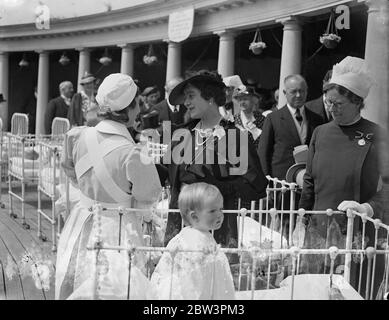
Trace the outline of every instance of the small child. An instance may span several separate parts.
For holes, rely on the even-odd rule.
[[[223,204],[223,198],[217,187],[204,183],[196,183],[184,186],[179,196],[178,203],[182,218],[186,226],[166,245],[170,252],[164,252],[151,278],[151,286],[154,290],[152,298],[161,299],[185,300],[226,299],[235,299],[235,293],[233,280],[226,255],[220,251],[214,252],[217,244],[210,231],[220,229],[224,218],[222,210]],[[180,250],[199,250],[202,252],[184,252]]]

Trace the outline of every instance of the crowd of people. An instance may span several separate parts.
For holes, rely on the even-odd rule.
[[[181,215],[169,212],[164,241],[164,246],[190,250],[216,244],[226,247],[237,247],[238,233],[236,213],[222,213],[221,209],[249,208],[252,201],[266,197],[267,175],[285,180],[289,168],[295,164],[295,150],[299,148],[306,150],[306,171],[298,206],[307,210],[352,209],[389,223],[389,216],[383,208],[388,192],[388,148],[387,135],[378,125],[363,118],[361,114],[372,80],[362,58],[347,57],[332,68],[323,79],[323,95],[310,102],[306,101],[309,88],[303,76],[298,74],[290,75],[284,79],[285,106],[277,108],[277,89],[272,94],[247,79],[244,83],[238,75],[223,79],[215,72],[203,70],[185,79],[178,78],[170,80],[165,86],[166,94],[162,101],[157,87],[149,87],[141,91],[130,76],[119,74],[108,75],[96,90],[96,78],[87,73],[81,81],[83,91],[74,95],[71,83],[65,82],[60,85],[60,97],[50,101],[46,120],[46,130],[50,129],[50,122],[55,116],[68,117],[73,127],[68,133],[62,156],[62,164],[66,173],[81,191],[81,201],[73,209],[65,225],[59,241],[56,270],[56,299],[92,298],[91,272],[94,262],[92,253],[85,248],[97,232],[92,229],[92,205],[98,202],[107,209],[120,207],[151,208],[157,201],[163,185],[169,184],[171,188],[170,208],[180,208]],[[218,256],[217,276],[220,286],[217,292],[209,289],[209,284],[200,279],[202,269],[207,280],[209,275],[207,262],[197,258],[181,262],[182,271],[172,281],[169,277],[172,262],[170,256],[162,256],[150,283],[144,275],[145,258],[139,255],[135,262],[137,278],[131,281],[135,298],[145,298],[145,287],[152,286],[153,297],[168,298],[168,286],[173,282],[180,284],[174,294],[176,298],[205,297],[234,298],[232,277],[226,265],[236,263],[236,255]],[[108,270],[102,284],[102,295],[108,298],[125,296],[128,276],[128,256],[122,252],[111,252],[104,255]],[[142,137],[149,134],[151,129],[164,142],[169,134],[172,162],[155,164],[141,160],[149,156],[141,146]],[[122,242],[139,246],[143,242],[141,220],[132,216],[126,219]],[[103,215],[101,227],[104,242],[116,244],[117,222],[108,209]],[[308,217],[304,223],[312,225],[325,236],[325,222],[317,217]],[[341,230],[345,233],[345,220],[340,216],[336,218]],[[171,124],[170,131],[166,131],[163,125],[167,120]]]

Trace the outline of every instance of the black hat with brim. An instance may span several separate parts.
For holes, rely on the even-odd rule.
[[[214,76],[206,74],[199,74],[191,77],[183,81],[176,86],[171,92],[168,98],[169,103],[172,105],[176,105],[183,104],[184,102],[184,92],[183,94],[184,89],[188,84],[201,82],[208,83],[213,85],[218,86],[221,88],[226,88],[226,87],[222,80],[220,80]]]

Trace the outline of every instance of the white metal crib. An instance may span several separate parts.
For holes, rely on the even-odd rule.
[[[68,194],[68,181],[61,167],[60,161],[61,151],[63,146],[65,134],[70,128],[69,119],[56,117],[53,121],[52,126],[52,134],[50,139],[40,140],[36,142],[39,149],[39,156],[38,193],[38,206],[37,210],[38,220],[38,236],[42,241],[46,241],[47,237],[42,232],[42,217],[51,223],[52,245],[52,250],[56,251],[57,236],[59,235],[61,227],[61,220],[60,216],[56,214],[55,203],[59,196],[64,193]],[[50,213],[46,212],[42,206],[42,195],[45,195],[51,199],[51,208]]]
[[[303,280],[311,276],[325,283],[328,288],[328,299],[363,299],[381,298],[388,291],[389,279],[389,227],[380,221],[354,211],[342,212],[330,209],[322,211],[295,210],[295,197],[298,187],[295,183],[289,183],[268,177],[271,183],[267,190],[267,197],[257,202],[253,202],[251,209],[224,210],[225,213],[236,213],[238,221],[238,248],[224,248],[216,247],[213,252],[201,252],[205,255],[211,255],[221,251],[227,254],[239,255],[239,266],[231,266],[236,292],[236,299],[269,299],[269,295],[281,299],[301,299],[306,292],[302,292],[300,286]],[[89,249],[95,252],[96,264],[94,280],[94,298],[99,300],[100,280],[107,268],[106,261],[99,258],[104,250],[127,251],[129,258],[128,270],[130,279],[133,258],[137,252],[148,254],[169,251],[164,247],[132,247],[126,244],[120,243],[122,226],[120,225],[117,244],[106,244],[101,237],[99,226],[102,212],[107,216],[107,210],[118,217],[117,221],[121,225],[122,215],[133,214],[148,210],[132,208],[105,209],[98,205],[94,209],[95,230],[97,230],[94,243]],[[343,244],[329,247],[328,237],[323,247],[308,248],[300,238],[301,233],[297,232],[301,226],[299,220],[307,215],[325,215],[329,222],[334,215],[344,215],[347,220],[347,230]],[[320,261],[324,267],[321,274],[309,275],[304,268],[304,264],[310,256],[315,261]],[[375,230],[374,244],[366,249],[365,233],[367,226],[373,226]],[[251,234],[251,243],[245,229],[256,223],[256,232]],[[284,210],[284,197],[289,194],[291,209]],[[131,285],[129,280],[126,299],[130,299]],[[178,210],[168,209],[170,213],[179,214]],[[360,232],[359,241],[355,241],[357,232]],[[177,252],[170,252],[173,261]],[[291,223],[287,228],[285,222],[288,218]],[[280,203],[272,203],[273,199],[279,199]],[[280,197],[269,197],[276,192]],[[155,208],[154,212],[166,213]],[[380,233],[384,238],[379,238]],[[172,293],[175,288],[170,288]],[[297,222],[294,228],[295,218]]]

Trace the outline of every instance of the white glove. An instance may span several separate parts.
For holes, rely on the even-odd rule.
[[[374,214],[373,208],[369,205],[371,204],[365,203],[361,204],[355,201],[346,201],[348,200],[344,201],[339,204],[337,209],[341,211],[347,211],[347,209],[351,209],[357,212],[362,214],[365,213],[370,217],[372,217]]]

